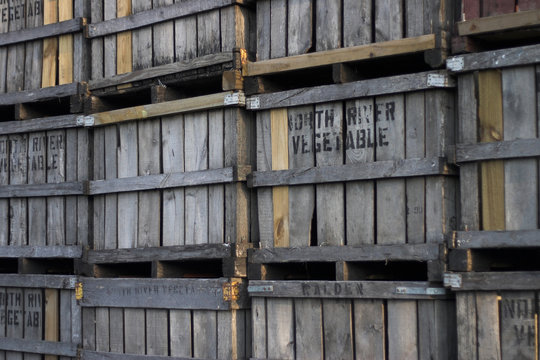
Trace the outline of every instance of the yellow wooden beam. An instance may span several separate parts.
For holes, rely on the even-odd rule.
[[[272,170],[288,170],[288,129],[287,108],[271,110],[270,120],[271,124],[272,165]],[[290,242],[289,237],[289,192],[287,186],[273,187],[273,205],[274,227],[274,247],[289,247]]]
[[[43,52],[42,75],[42,87],[56,86],[57,68],[58,39],[55,37],[53,38],[48,38],[43,40]],[[43,17],[44,25],[46,25],[58,22],[58,0],[44,0],[43,9]]]
[[[59,65],[58,63],[59,71],[59,85],[73,83],[73,34],[59,36]],[[73,19],[73,0],[59,0],[59,21],[64,21]]]
[[[478,35],[493,32],[520,29],[535,26],[540,26],[540,10],[532,10],[530,11],[526,11],[474,19],[457,23],[459,36]]]
[[[117,74],[127,73],[132,71],[132,31],[127,31],[117,34]],[[131,15],[131,0],[117,0],[117,17],[122,17],[126,16]]]
[[[339,63],[356,61],[369,59],[373,58],[407,54],[436,48],[436,41],[434,33],[417,37],[407,38],[383,42],[318,52],[255,62],[247,62],[243,68],[243,76],[255,76],[309,68]]]

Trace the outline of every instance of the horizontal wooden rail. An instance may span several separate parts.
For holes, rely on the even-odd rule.
[[[247,166],[239,169],[233,167],[187,172],[141,176],[135,177],[90,181],[88,187],[88,195],[96,195],[112,193],[150,190],[205,185],[233,183],[231,182],[246,180],[246,174],[250,172],[251,167]]]
[[[540,272],[528,272],[479,272],[457,273],[448,273],[444,274],[444,282],[445,286],[455,291],[493,291],[536,290],[540,290]]]
[[[44,258],[82,258],[82,247],[75,245],[67,245],[65,246],[0,246],[0,258],[31,258],[35,259]]]
[[[38,184],[5,185],[0,187],[0,198],[36,197],[65,196],[72,196],[85,195],[87,192],[85,188],[85,182],[66,182],[62,183]]]
[[[233,52],[221,53],[207,55],[191,59],[176,62],[141,70],[126,73],[91,81],[89,83],[89,89],[93,90],[130,83],[169,75],[216,65],[224,64],[233,62]]]
[[[175,4],[141,12],[133,15],[122,17],[96,23],[92,23],[87,26],[86,34],[87,38],[95,38],[135,29],[164,22],[178,18],[196,14],[236,4],[246,4],[252,2],[244,0],[186,0]]]
[[[460,36],[479,35],[494,32],[514,30],[535,26],[540,26],[540,10],[532,10],[493,16],[485,17],[459,22],[457,23],[458,33]]]
[[[69,275],[34,275],[3,274],[0,277],[0,287],[14,287],[31,288],[66,289],[68,290],[75,289],[78,277]]]
[[[479,161],[503,159],[534,157],[540,157],[540,139],[534,138],[536,139],[524,139],[486,143],[468,144],[460,144],[456,145],[456,163],[476,162]]]
[[[86,85],[82,83],[69,83],[71,84],[60,85],[42,88],[41,89],[29,90],[0,94],[0,106],[28,103],[40,101],[52,100],[63,97],[82,94],[84,93]]]
[[[83,30],[86,23],[86,19],[79,17],[77,18],[33,28],[29,28],[17,31],[4,33],[0,34],[0,46],[4,46],[28,41],[32,41],[56,36],[78,32]]]
[[[454,175],[455,173],[454,169],[448,166],[444,158],[426,158],[424,159],[408,159],[392,161],[379,161],[367,163],[359,163],[342,165],[318,167],[273,171],[254,172],[248,178],[248,187],[260,187],[313,184],[355,181],[423,176]]]
[[[388,41],[338,49],[318,52],[254,62],[249,62],[243,67],[243,76],[253,76],[274,74],[289,71],[311,68],[339,63],[359,61],[369,59],[407,54],[424,51],[436,48],[436,34],[430,34],[421,36]]]
[[[103,279],[81,278],[83,295],[79,302],[82,307],[107,307],[140,308],[222,310],[240,309],[247,307],[246,284],[242,279],[232,279],[225,278],[211,279]],[[232,301],[224,295],[224,289],[233,286],[239,295]]]
[[[450,77],[446,71],[434,71],[427,72],[394,76],[383,78],[372,79],[340,84],[319,86],[258,95],[249,97],[246,101],[247,108],[251,110],[263,110],[321,103],[367,97],[424,90],[436,88],[449,88],[455,86],[455,81]]]
[[[35,340],[0,337],[0,350],[24,353],[43,354],[70,357],[77,357],[78,351],[78,344],[62,342],[56,342]]]
[[[446,298],[451,295],[443,288],[435,287],[426,282],[392,281],[277,281],[251,281],[248,290],[251,297],[318,298],[334,298],[359,299],[363,298],[374,299],[423,299]]]
[[[161,261],[184,260],[203,259],[220,259],[233,256],[233,245],[229,244],[204,244],[200,245],[173,246],[157,247],[151,247],[127,249],[95,250],[89,250],[85,256],[85,262],[93,264],[127,263],[152,261],[156,260]]]
[[[229,91],[216,94],[202,96],[159,103],[139,106],[99,113],[94,114],[87,116],[80,116],[78,119],[79,124],[89,127],[101,126],[129,121],[139,120],[177,114],[199,111],[218,109],[228,106],[245,106],[245,98],[243,92],[235,92]]]
[[[354,246],[336,246],[314,247],[290,248],[254,249],[248,251],[248,259],[250,263],[273,263],[304,262],[308,261],[313,262],[357,261],[388,261],[392,260],[413,261],[422,261],[437,260],[441,258],[442,251],[439,244],[408,244],[406,245],[376,245]]]
[[[80,115],[69,114],[71,115],[54,116],[50,117],[19,121],[0,122],[0,135],[4,135],[22,133],[42,131],[80,127],[77,123],[77,119]]]
[[[482,52],[451,57],[447,61],[447,69],[455,73],[470,72],[480,70],[494,69],[515,66],[535,64],[540,63],[540,45],[525,46],[506,49]]]
[[[126,354],[106,352],[101,352],[85,350],[81,350],[79,358],[81,360],[194,360],[194,358],[179,357],[165,356],[143,355]]]
[[[540,230],[517,230],[515,231],[460,231],[454,232],[452,244],[453,248],[470,249],[497,248],[521,248],[540,247]]]

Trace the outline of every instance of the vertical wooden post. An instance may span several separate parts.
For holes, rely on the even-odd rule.
[[[278,109],[271,111],[270,117],[271,125],[272,151],[272,170],[283,170],[288,169],[288,148],[287,109]],[[287,186],[273,187],[274,240],[274,247],[289,247],[289,190]]]
[[[60,330],[59,315],[60,317],[59,308],[59,290],[53,289],[45,289],[45,324],[44,322],[45,330],[45,340],[55,342],[59,341]],[[58,360],[58,356],[49,355],[45,355],[45,360]]]
[[[73,59],[74,55],[73,38],[73,34],[59,36],[58,47],[58,58],[59,76],[58,83],[59,85],[73,83]],[[58,0],[59,10],[59,21],[65,21],[73,18],[73,0]]]
[[[47,87],[56,85],[57,75],[57,68],[58,38],[47,38],[43,40],[43,54],[42,77],[42,87]],[[43,17],[43,24],[45,25],[58,22],[58,0],[44,0]]]
[[[132,31],[128,31],[117,34],[117,74],[121,74],[133,71],[132,70]],[[131,14],[131,0],[117,0],[117,17],[122,17],[127,16]]]
[[[500,70],[488,70],[479,72],[479,108],[478,112],[480,133],[480,141],[484,142],[503,141],[503,135],[502,83],[501,78]],[[504,188],[504,166],[502,160],[495,160],[482,162],[481,167],[482,211],[482,230],[505,230],[505,218],[504,211],[505,207]]]

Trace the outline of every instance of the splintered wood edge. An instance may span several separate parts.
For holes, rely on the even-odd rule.
[[[500,15],[496,16],[485,17],[459,22],[457,23],[458,33],[461,36],[478,35],[487,33],[511,30],[535,26],[540,26],[540,10],[532,10],[530,11],[526,11]]]
[[[421,36],[370,44],[312,53],[256,62],[248,62],[243,68],[243,76],[255,76],[309,68],[346,62],[350,62],[389,56],[406,54],[428,50],[436,48],[436,38],[435,34],[431,34]]]

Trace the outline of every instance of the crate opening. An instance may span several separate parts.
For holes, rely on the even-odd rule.
[[[4,259],[0,259],[0,273],[3,274],[18,273],[18,260],[16,259],[10,258],[6,258]]]
[[[412,261],[378,261],[376,262],[348,262],[344,264],[344,279],[349,280],[390,281],[428,281],[428,262]]]
[[[94,276],[98,278],[150,278],[152,275],[152,262],[140,262],[138,263],[131,263],[109,264],[104,264],[94,265]]]
[[[63,259],[51,258],[35,259],[23,258],[19,265],[19,273],[24,274],[37,274],[60,275],[72,275],[75,273],[74,268],[74,259]]]
[[[223,261],[220,259],[212,259],[214,260],[196,261],[198,260],[186,261],[158,261],[156,268],[156,277],[161,278],[218,278],[223,277]]]
[[[300,263],[280,263],[278,264],[274,263],[261,265],[261,277],[265,280],[336,280],[336,270],[335,263],[325,262],[302,262]]]
[[[522,248],[518,249],[472,249],[468,255],[468,261],[470,265],[471,271],[498,271],[502,272],[507,271],[540,271],[540,263],[538,259],[540,256],[540,248]],[[452,253],[451,258],[454,258]]]

